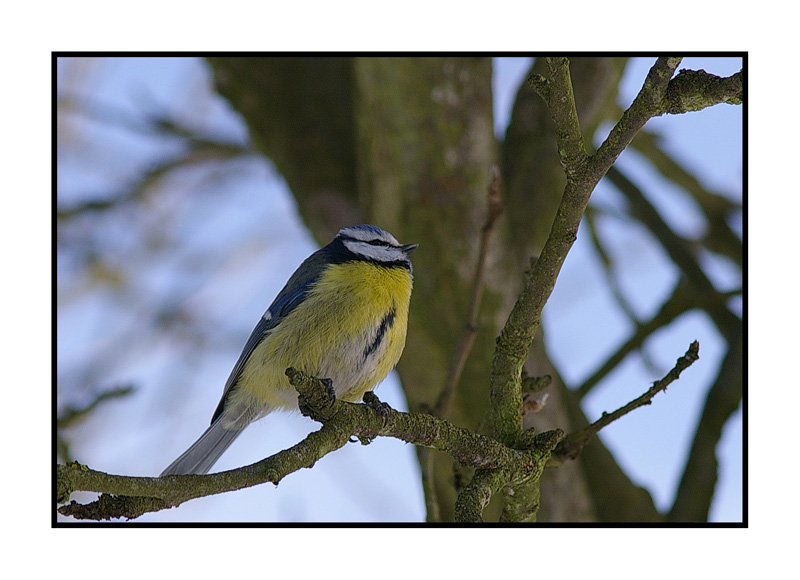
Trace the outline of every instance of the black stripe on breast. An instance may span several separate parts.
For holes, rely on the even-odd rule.
[[[364,361],[379,348],[385,334],[392,326],[395,318],[396,312],[393,307],[384,317],[379,327],[374,340],[365,350],[363,356]]]

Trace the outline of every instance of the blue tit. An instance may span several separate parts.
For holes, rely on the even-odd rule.
[[[380,383],[397,363],[405,346],[409,303],[412,289],[412,267],[409,256],[418,244],[402,245],[389,233],[374,225],[358,225],[341,229],[331,242],[308,257],[293,274],[253,330],[226,383],[221,400],[212,417],[210,426],[191,447],[166,468],[161,475],[207,473],[240,433],[251,423],[278,409],[298,409],[297,394],[284,373],[289,366],[312,376],[330,379],[337,398],[351,402],[359,401],[365,393]]]

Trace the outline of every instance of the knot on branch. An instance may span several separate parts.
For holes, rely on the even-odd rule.
[[[325,422],[334,416],[340,407],[338,403],[332,381],[328,379],[321,379],[306,374],[290,366],[285,372],[291,384],[298,391],[298,405],[302,414],[318,422]]]
[[[536,433],[532,428],[522,433],[515,448],[522,450],[529,450],[537,452],[538,457],[547,457],[556,447],[560,441],[564,438],[565,434],[563,430],[559,429],[538,433]]]
[[[719,103],[734,104],[743,104],[743,80],[741,71],[729,77],[721,77],[708,73],[702,69],[698,71],[683,69],[670,82],[664,95],[660,108],[664,113],[677,114],[700,110]]]

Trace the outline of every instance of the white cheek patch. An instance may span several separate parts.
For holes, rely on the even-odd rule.
[[[402,261],[406,259],[406,255],[401,248],[397,247],[370,244],[365,242],[350,240],[344,240],[343,243],[346,248],[355,254],[362,256],[368,259],[380,262],[391,262]]]

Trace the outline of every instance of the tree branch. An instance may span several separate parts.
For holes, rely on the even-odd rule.
[[[537,261],[527,274],[524,288],[499,336],[493,358],[490,382],[491,401],[490,424],[496,437],[511,446],[521,432],[521,370],[540,322],[542,310],[552,291],[567,254],[576,238],[579,225],[595,186],[646,121],[655,114],[674,70],[680,62],[681,58],[659,58],[651,69],[639,94],[595,154],[586,156],[572,92],[568,60],[564,58],[551,58],[547,60],[550,78],[531,77],[530,82],[545,100],[555,124],[559,152],[567,178],[567,183],[548,238]]]
[[[568,180],[551,232],[539,258],[527,274],[524,287],[499,336],[493,357],[490,379],[490,391],[491,403],[489,423],[496,437],[508,445],[513,445],[522,431],[522,418],[521,371],[541,320],[542,310],[554,287],[558,275],[568,252],[576,237],[577,230],[591,192],[599,178],[592,183],[583,177],[586,161],[571,85],[568,60],[562,59],[547,59],[551,77],[546,82],[547,90],[543,90],[542,82],[534,83],[534,88],[547,98],[547,104],[555,123],[559,151]]]
[[[688,171],[660,146],[658,136],[643,130],[632,141],[631,146],[645,157],[662,176],[687,192],[699,206],[707,221],[708,225],[701,242],[708,250],[726,257],[741,268],[744,254],[742,240],[733,230],[729,224],[729,219],[743,208],[741,204],[723,195],[709,190],[693,175]]]
[[[534,79],[533,87],[545,101],[555,123],[559,156],[569,178],[571,172],[578,170],[586,157],[586,153],[577,112],[569,68],[569,62],[566,57],[546,59],[550,78],[543,81],[540,77]]]
[[[649,320],[643,323],[638,323],[635,331],[623,345],[612,355],[587,379],[575,391],[579,398],[583,399],[598,383],[614,369],[632,352],[641,347],[649,336],[658,330],[665,327],[682,314],[696,307],[697,304],[684,279],[678,281],[671,295],[662,305],[658,312]]]
[[[660,57],[650,70],[640,91],[629,108],[624,112],[621,119],[613,128],[604,142],[591,157],[591,173],[604,175],[639,131],[651,117],[661,115],[660,105],[674,71],[683,59],[679,57]]]
[[[640,189],[614,166],[608,172],[608,179],[627,199],[631,206],[631,213],[643,222],[675,263],[686,276],[695,295],[700,298],[703,306],[722,334],[727,336],[741,325],[741,319],[731,311],[727,304],[727,298],[717,291],[712,282],[701,266],[693,250],[693,245],[673,231]]]
[[[202,165],[217,161],[229,161],[254,156],[253,150],[248,146],[222,136],[203,134],[177,120],[161,114],[148,114],[139,119],[133,119],[130,113],[102,102],[84,97],[61,96],[57,105],[68,111],[76,111],[88,119],[135,134],[183,143],[184,147],[182,151],[157,162],[117,191],[107,192],[95,196],[82,195],[77,197],[83,200],[66,206],[62,203],[56,207],[56,216],[59,224],[73,219],[87,212],[107,211],[123,205],[141,200],[150,189],[164,178],[177,170],[196,165]]]
[[[289,368],[286,374],[299,393],[299,407],[304,414],[323,423],[320,430],[312,433],[298,444],[252,465],[224,472],[206,475],[178,475],[159,478],[118,476],[95,471],[76,463],[57,466],[57,501],[64,504],[74,491],[90,491],[104,493],[97,501],[84,506],[74,501],[59,508],[59,513],[81,519],[134,518],[146,513],[177,506],[191,499],[244,488],[268,482],[276,484],[287,475],[304,467],[310,468],[323,456],[343,446],[354,436],[366,444],[378,436],[391,436],[416,445],[430,447],[448,453],[463,465],[489,470],[499,470],[516,480],[542,473],[549,454],[564,434],[559,429],[549,433],[548,438],[539,438],[526,448],[516,449],[507,447],[495,440],[429,415],[399,412],[380,402],[374,394],[367,393],[364,404],[355,404],[332,398],[328,383]]]
[[[490,378],[490,426],[495,437],[507,446],[514,446],[522,433],[521,371],[541,320],[541,315],[568,253],[577,237],[577,232],[591,194],[596,185],[647,120],[658,113],[658,108],[673,73],[681,58],[658,58],[651,69],[639,94],[598,150],[591,156],[586,154],[574,100],[567,58],[547,58],[549,79],[533,76],[529,82],[545,101],[555,125],[559,155],[568,180],[547,240],[539,257],[527,273],[524,287],[499,336],[493,357]]]

